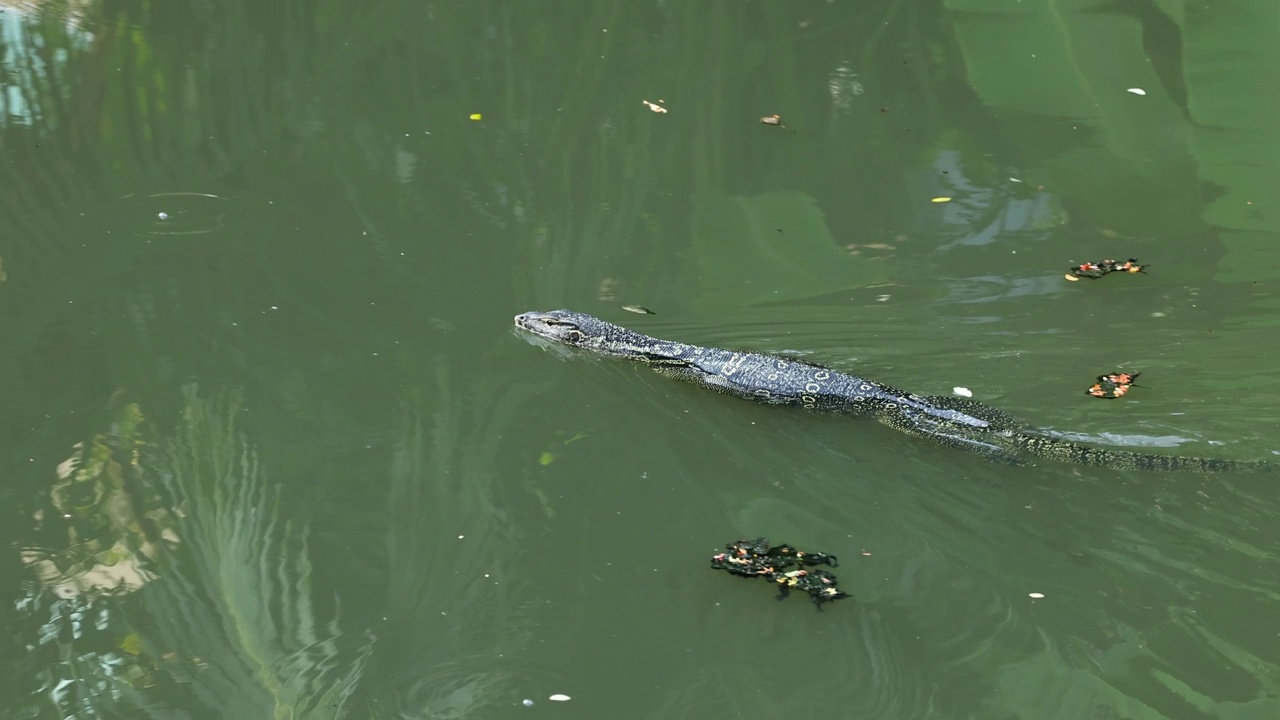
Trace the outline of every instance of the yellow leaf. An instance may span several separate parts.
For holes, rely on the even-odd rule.
[[[938,197],[932,198],[931,202],[936,203],[943,203],[950,202],[952,198],[943,196],[945,197]]]
[[[478,121],[482,119],[482,113],[473,113],[469,116],[471,121]]]
[[[548,452],[543,452],[539,458],[539,463],[544,466],[548,465],[554,461],[555,457],[552,453]]]
[[[134,633],[125,636],[118,641],[118,646],[122,651],[131,655],[139,655],[142,651],[142,644],[139,635]]]

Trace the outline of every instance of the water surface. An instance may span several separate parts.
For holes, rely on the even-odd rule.
[[[1280,716],[1280,539],[1273,479],[991,463],[866,422],[760,407],[671,382],[642,367],[544,352],[511,331],[514,313],[566,306],[680,342],[793,354],[928,395],[960,387],[1032,424],[1131,448],[1236,459],[1272,459],[1280,449],[1276,164],[1274,7],[1262,0],[1214,10],[1172,0],[1095,5],[1082,0],[886,2],[175,2],[106,0],[1,10],[0,307],[7,562],[0,697],[9,717],[302,718],[703,717],[1260,719]],[[840,556],[839,580],[855,597],[817,610],[798,595],[780,603],[767,585],[707,571],[707,558],[726,542],[760,536]],[[1140,257],[1150,272],[1067,283],[1068,266],[1109,257]],[[1140,369],[1142,388],[1109,403],[1084,395],[1095,374]]]

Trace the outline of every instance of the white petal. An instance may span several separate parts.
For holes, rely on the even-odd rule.
[[[549,696],[549,700],[553,701],[562,702],[570,700],[570,696],[563,694],[558,693]]]

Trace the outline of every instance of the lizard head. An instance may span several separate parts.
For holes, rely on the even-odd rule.
[[[589,315],[567,310],[554,310],[545,312],[527,312],[514,317],[515,326],[542,338],[562,344],[608,352],[609,339],[619,339],[630,333],[627,330]]]
[[[660,347],[672,345],[583,313],[566,310],[554,310],[543,312],[528,312],[515,316],[514,321],[516,327],[541,339],[555,344],[585,349],[599,354],[651,363],[664,356]]]

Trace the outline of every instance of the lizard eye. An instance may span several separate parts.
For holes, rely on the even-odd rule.
[[[576,330],[572,330],[565,333],[565,338],[568,342],[575,343],[581,342],[584,337],[582,333]]]

